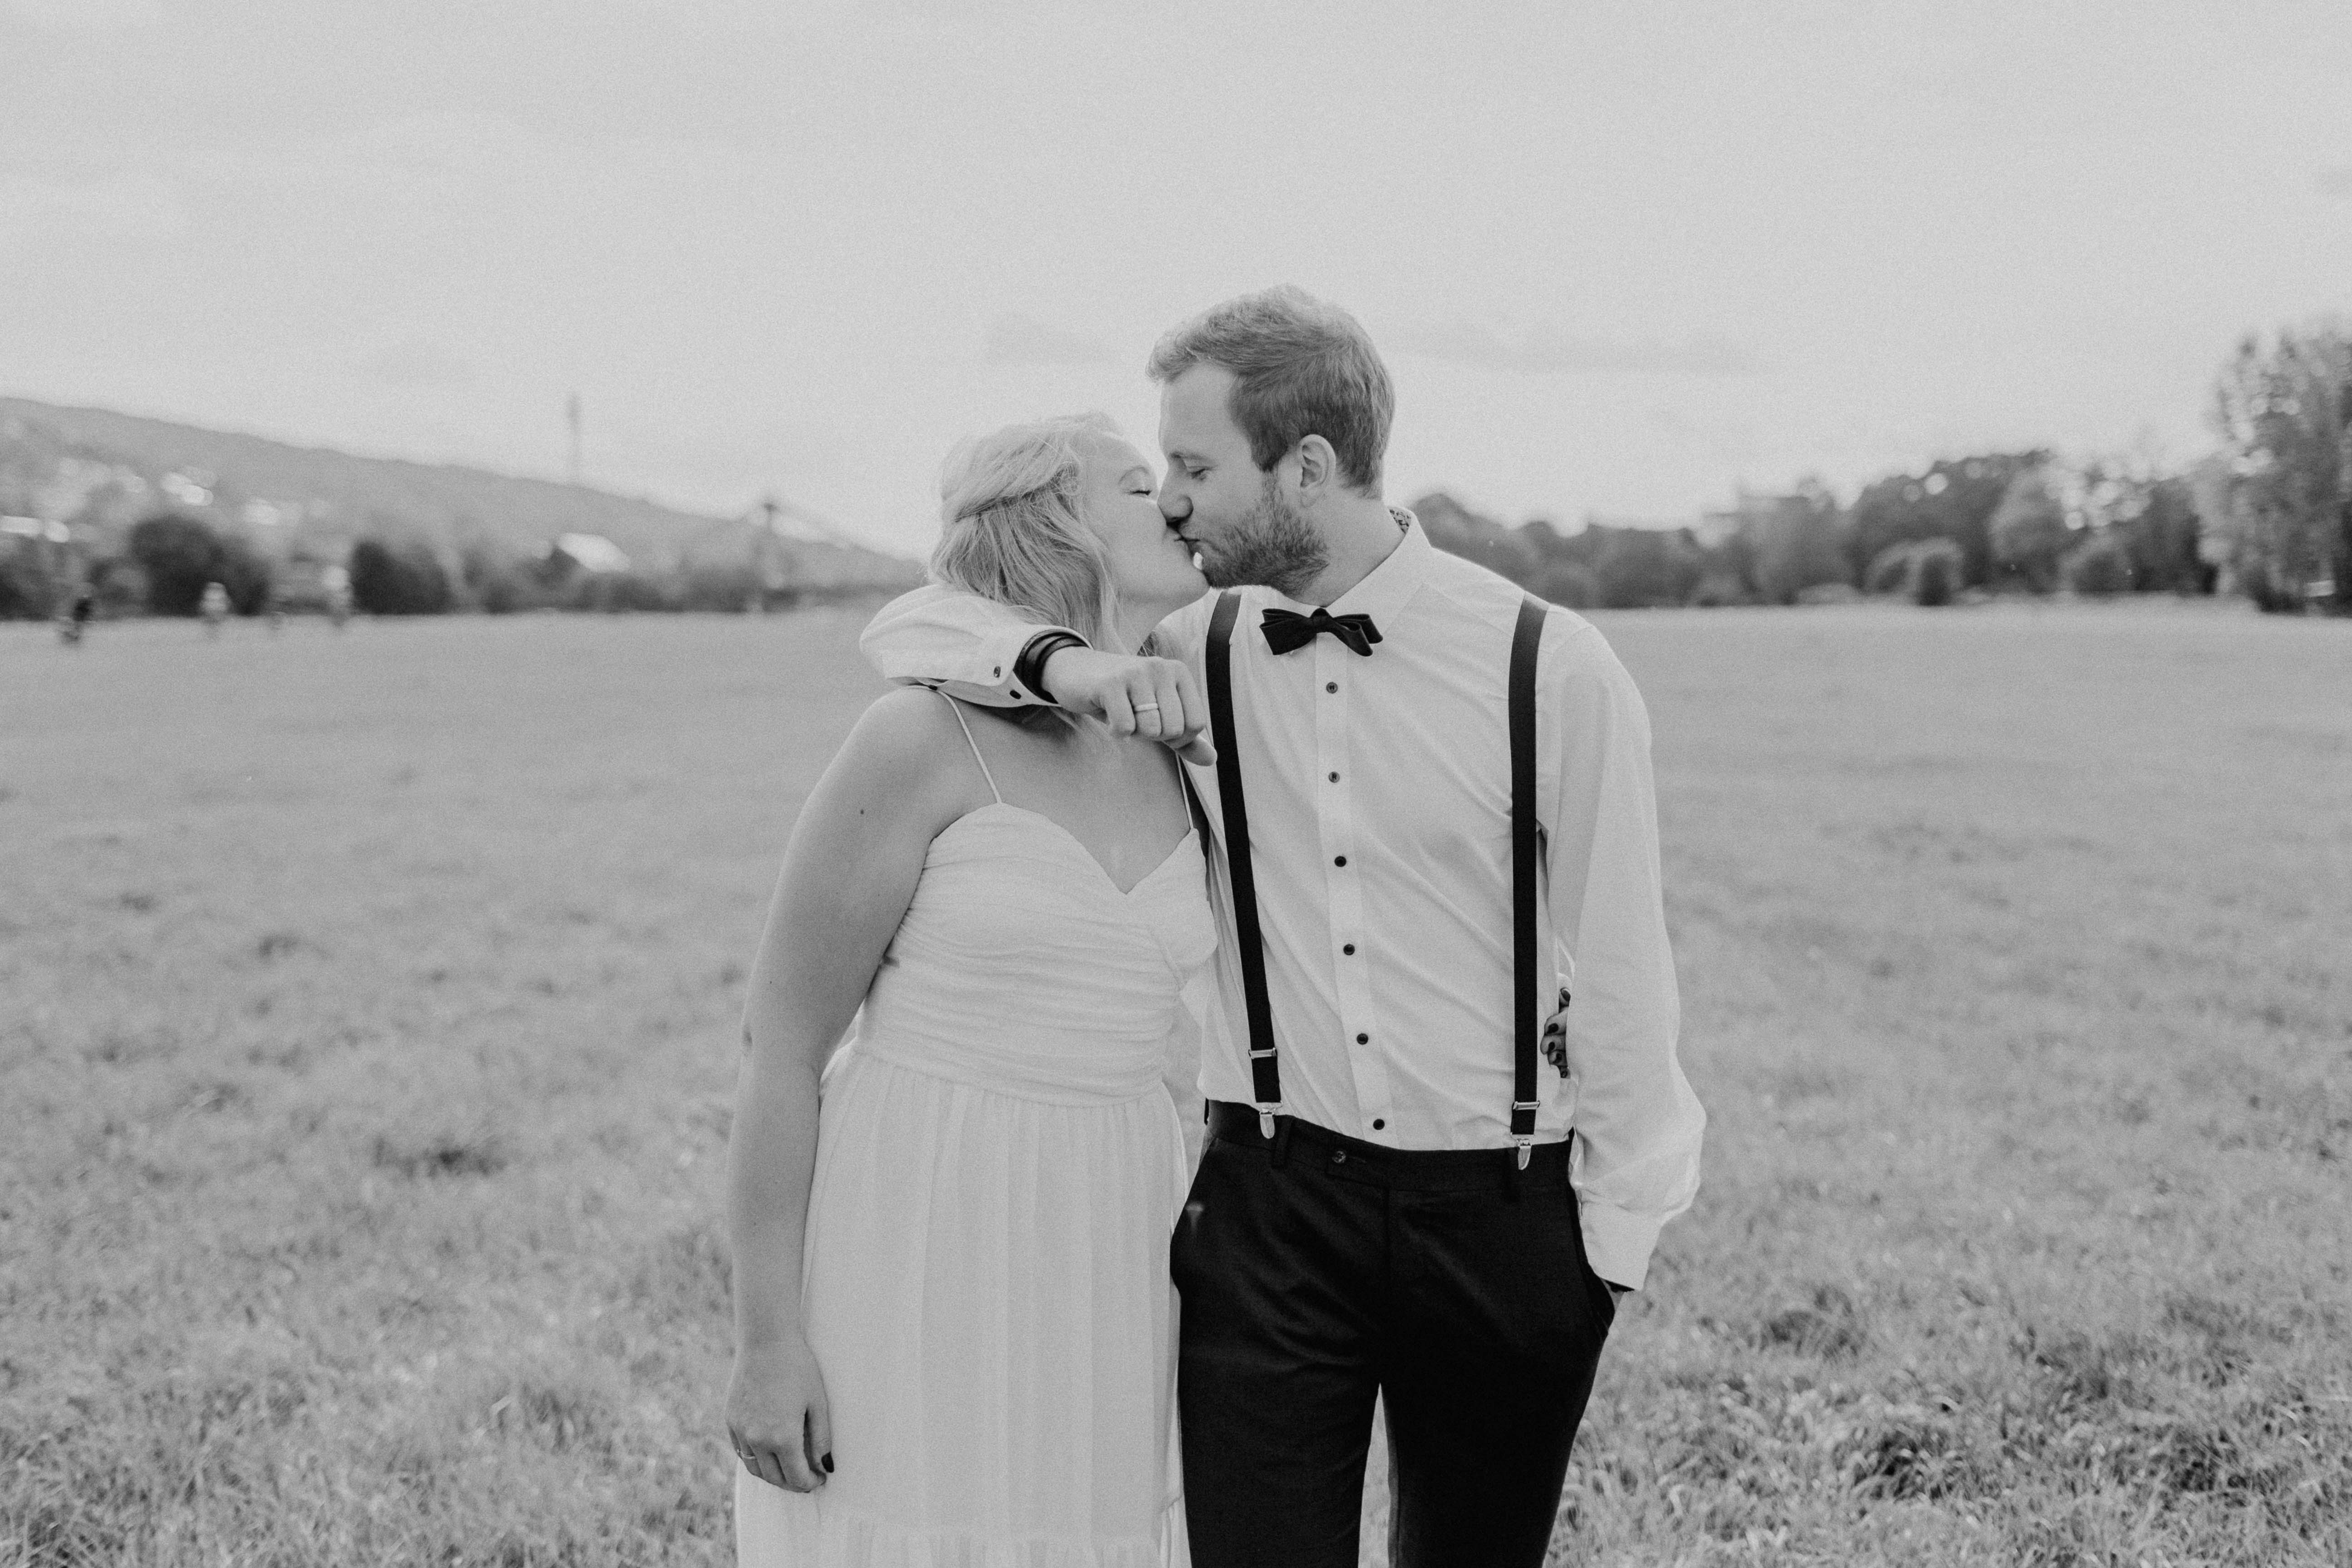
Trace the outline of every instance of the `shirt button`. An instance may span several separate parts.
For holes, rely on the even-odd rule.
[[[1328,775],[1329,782],[1339,782],[1340,776],[1339,773],[1335,772],[1331,772]]]
[[[1354,955],[1357,947],[1352,942],[1343,945],[1343,955]]]
[[[1327,682],[1325,689],[1328,693],[1336,693],[1339,689],[1336,682]]]
[[[1357,1043],[1360,1045],[1369,1043],[1369,1035],[1365,1033],[1358,1033],[1355,1037]]]
[[[1343,855],[1335,858],[1334,863],[1336,867],[1344,868],[1347,864],[1347,858]]]
[[[1375,1118],[1370,1125],[1375,1130],[1384,1130],[1385,1126],[1384,1119]]]

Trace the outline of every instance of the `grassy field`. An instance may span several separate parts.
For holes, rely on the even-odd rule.
[[[70,654],[37,627],[0,627],[0,1563],[598,1564],[724,1561],[730,1461],[717,1414],[728,1349],[719,1193],[743,977],[782,843],[802,794],[876,685],[853,655],[854,616],[822,612],[777,619],[564,617],[289,627],[111,625]],[[1570,1482],[1559,1560],[1599,1563],[2332,1563],[2352,1555],[2352,627],[2168,605],[2074,610],[1698,612],[1602,618],[1653,706],[1689,1073],[1712,1112],[1706,1188],[1619,1322]]]

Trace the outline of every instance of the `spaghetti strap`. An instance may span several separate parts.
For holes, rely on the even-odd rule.
[[[948,702],[964,733],[974,758],[995,799],[996,804],[1004,804],[1003,798],[980,750],[965,719],[961,702],[942,691],[938,693]]]
[[[1180,759],[1176,763],[1181,800],[1193,829],[1200,834],[1204,852],[1209,839],[1207,817],[1188,768]]]

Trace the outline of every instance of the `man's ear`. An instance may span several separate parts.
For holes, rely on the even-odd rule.
[[[1335,449],[1323,437],[1311,434],[1302,438],[1295,451],[1299,466],[1298,482],[1302,501],[1310,500],[1315,494],[1329,488],[1337,481],[1339,471]]]

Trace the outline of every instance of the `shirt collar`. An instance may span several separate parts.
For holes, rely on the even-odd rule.
[[[1389,511],[1398,521],[1402,537],[1389,555],[1349,589],[1327,606],[1332,615],[1363,613],[1370,616],[1376,625],[1398,616],[1403,606],[1426,579],[1434,549],[1414,514],[1406,508],[1391,506]]]

